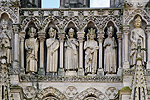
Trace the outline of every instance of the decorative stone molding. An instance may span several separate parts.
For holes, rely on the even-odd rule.
[[[48,96],[51,95],[59,99],[60,100],[67,100],[66,96],[58,90],[57,89],[52,87],[47,87],[49,88],[46,88],[39,92],[38,96],[40,99],[44,99]]]
[[[20,75],[19,78],[20,76],[20,81],[23,82],[28,82],[26,81],[32,82],[36,81],[41,82],[106,82],[110,83],[109,82],[111,83],[116,82],[114,83],[118,82],[122,82],[122,77],[120,76],[65,76],[67,77],[59,76],[50,76],[34,75]]]
[[[89,88],[83,91],[73,99],[76,100],[85,100],[86,98],[87,97],[92,95],[99,100],[99,99],[102,100],[110,100],[104,95],[106,94],[104,94],[100,91],[94,88]]]

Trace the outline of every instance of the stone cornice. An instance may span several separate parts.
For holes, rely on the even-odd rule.
[[[20,80],[21,82],[25,82],[29,81],[28,82],[30,81],[31,82],[33,81],[38,82],[36,81],[41,82],[106,82],[110,83],[108,82],[115,83],[122,82],[122,76],[64,76],[66,77],[60,76],[48,76],[32,75],[20,75]]]

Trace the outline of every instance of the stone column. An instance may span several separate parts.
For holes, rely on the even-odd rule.
[[[121,75],[122,73],[122,33],[120,32],[117,33],[118,42],[119,46],[118,45],[119,50],[118,48],[119,52],[119,56],[118,61],[119,59],[119,64],[118,73],[116,74]]]
[[[102,42],[103,44],[104,32],[102,31],[98,33],[97,32],[99,44],[99,57],[98,55],[99,59],[99,63],[97,75],[103,76],[104,74],[103,66],[102,63],[102,59],[103,47]]]
[[[47,34],[43,31],[39,31],[41,32],[38,32],[38,37],[40,41],[40,67],[38,73],[38,74],[43,75],[45,75],[44,60],[44,48],[45,34]]]
[[[84,76],[83,62],[83,44],[85,32],[77,32],[78,39],[79,43],[79,65],[78,72],[78,76]]]
[[[150,26],[147,26],[146,30],[147,38],[147,69],[150,69]]]
[[[18,35],[19,33],[19,24],[13,24],[13,28],[14,36],[15,37],[14,40],[14,55],[13,68],[19,68],[19,51],[18,53],[19,47],[18,45],[19,41],[18,37],[19,38],[18,36],[20,35]]]
[[[20,32],[19,37],[20,35],[20,43],[21,41],[20,45],[20,49],[21,63],[21,70],[24,74],[25,70],[24,61],[24,46],[25,36],[26,32]]]
[[[64,61],[63,56],[64,58],[63,54],[64,55],[63,49],[64,45],[64,39],[65,33],[58,33],[59,40],[60,44],[60,54],[59,59],[60,63],[59,61],[59,66],[58,75],[60,76],[64,76],[65,72],[64,71],[64,66],[63,68],[64,62],[63,64]]]
[[[125,69],[130,68],[129,63],[128,55],[129,55],[128,42],[129,26],[123,26],[124,38],[124,57],[123,68]]]

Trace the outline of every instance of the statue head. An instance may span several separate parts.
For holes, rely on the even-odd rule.
[[[73,37],[75,33],[73,28],[70,28],[68,34],[70,38],[74,38]]]
[[[135,20],[134,27],[136,28],[140,28],[142,26],[142,22],[140,16],[138,16]]]
[[[36,30],[34,27],[31,27],[29,30],[29,36],[32,38],[35,36]]]
[[[4,20],[3,18],[2,23],[2,28],[3,30],[8,28],[8,23],[5,18]]]
[[[49,33],[50,38],[52,38],[56,37],[56,30],[55,29],[51,27],[49,30],[48,35]]]
[[[113,26],[112,26],[108,27],[107,33],[109,38],[110,37],[111,38],[113,36],[114,30]]]
[[[88,30],[88,35],[87,36],[91,39],[89,40],[94,40],[95,36],[96,36],[95,31],[96,30],[92,28]]]

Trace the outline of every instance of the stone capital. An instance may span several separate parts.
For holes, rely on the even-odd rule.
[[[98,32],[97,35],[98,41],[102,42],[103,41],[105,32],[101,31],[102,32]]]
[[[84,38],[85,32],[77,32],[78,40],[79,42],[83,42],[84,40]]]
[[[15,34],[19,34],[19,25],[21,24],[17,23],[14,23],[13,26],[13,31]]]
[[[44,41],[45,39],[45,35],[46,33],[42,31],[41,31],[39,32],[38,33],[38,37],[40,41]]]
[[[121,32],[117,32],[117,37],[119,42],[121,42],[122,38],[122,33]]]
[[[59,40],[60,42],[64,42],[65,33],[58,33]]]
[[[123,31],[125,35],[128,35],[129,33],[130,27],[128,26],[123,26]]]

